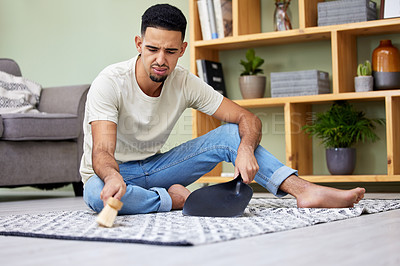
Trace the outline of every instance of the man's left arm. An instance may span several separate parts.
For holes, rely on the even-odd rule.
[[[222,121],[238,124],[241,141],[237,153],[237,157],[235,161],[235,177],[240,173],[244,182],[249,184],[254,178],[259,169],[259,166],[255,157],[254,152],[261,140],[262,132],[262,124],[259,118],[249,111],[230,100],[225,97],[217,110],[213,115],[213,117]]]

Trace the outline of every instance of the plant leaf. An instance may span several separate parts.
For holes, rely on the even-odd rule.
[[[248,49],[246,53],[246,59],[251,62],[252,61],[253,61],[255,56],[255,52],[254,49]]]
[[[264,62],[264,60],[259,57],[255,57],[253,62],[252,67],[253,71],[261,66]]]

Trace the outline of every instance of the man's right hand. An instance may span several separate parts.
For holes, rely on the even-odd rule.
[[[111,176],[107,176],[107,177],[103,179],[105,184],[103,189],[101,192],[100,196],[105,206],[107,201],[109,197],[113,197],[119,200],[121,200],[122,196],[125,194],[126,190],[126,185],[121,175],[117,174]]]

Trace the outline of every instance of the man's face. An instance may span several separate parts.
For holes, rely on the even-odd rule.
[[[181,37],[181,32],[177,31],[172,31],[150,27],[148,27],[143,37],[136,36],[135,40],[137,49],[141,56],[142,65],[145,71],[152,81],[157,82],[163,82],[176,66],[178,60],[184,53],[187,46],[187,42],[182,42]]]

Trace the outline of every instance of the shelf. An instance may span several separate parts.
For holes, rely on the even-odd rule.
[[[327,27],[332,27],[336,28],[336,31],[341,31],[359,36],[364,35],[379,35],[388,34],[399,33],[400,18],[393,18],[389,19],[383,19],[364,22],[346,24],[329,26]]]
[[[286,165],[299,171],[301,177],[312,182],[400,182],[400,142],[397,138],[400,134],[400,90],[387,90],[358,93],[354,92],[354,79],[356,75],[358,46],[358,37],[400,33],[400,18],[396,18],[318,27],[317,23],[318,11],[317,4],[323,0],[298,0],[299,22],[300,28],[287,31],[275,32],[261,32],[260,0],[232,0],[233,36],[220,39],[205,41],[201,40],[201,32],[196,0],[189,0],[190,13],[191,71],[196,74],[196,59],[205,59],[219,62],[219,52],[227,50],[247,49],[253,47],[260,47],[322,41],[330,42],[332,68],[331,74],[332,84],[332,93],[328,94],[277,98],[267,98],[234,100],[242,107],[251,108],[283,107],[285,126],[285,147]],[[312,105],[319,104],[329,104],[338,100],[347,100],[353,102],[378,101],[384,102],[386,117],[386,142],[387,174],[333,176],[329,175],[313,175],[313,158],[312,139],[304,134],[298,134],[299,128],[309,121]],[[221,122],[198,111],[193,111],[193,137],[198,137],[219,126]],[[221,163],[214,170],[198,180],[198,182],[209,183],[228,182],[231,178],[223,178],[219,176],[222,170]]]
[[[331,38],[331,32],[328,30],[322,30],[317,28],[315,29],[307,29],[303,30],[297,29],[286,31],[278,32],[274,32],[251,34],[243,35],[235,37],[228,37],[221,39],[210,40],[204,41],[195,41],[194,46],[197,48],[204,48],[220,50],[224,50],[247,49],[248,47],[252,47],[272,45],[294,43],[311,41],[328,40]]]
[[[269,45],[286,44],[303,42],[325,40],[330,40],[332,32],[342,32],[354,35],[367,35],[386,34],[397,33],[400,26],[400,18],[396,18],[392,19],[388,19],[346,24],[317,27],[312,27],[301,29],[295,29],[287,31],[261,33],[241,35],[232,37],[228,37],[221,39],[217,39],[205,41],[202,40],[193,42],[196,48],[203,48],[219,50],[227,50],[244,49],[250,47],[265,46]]]
[[[235,102],[243,107],[250,108],[255,108],[272,107],[283,106],[287,103],[314,103],[312,104],[331,102],[339,100],[364,101],[368,101],[383,100],[387,97],[394,96],[400,96],[400,90],[386,90],[384,91],[358,92],[349,93],[329,94],[312,95],[306,96],[287,97],[265,98],[235,100]]]
[[[330,183],[353,182],[400,182],[400,175],[389,176],[387,175],[334,175],[305,175],[300,177],[301,178],[314,183]],[[218,183],[227,182],[232,180],[232,178],[216,176],[205,176],[196,181],[196,183]],[[252,183],[256,183],[254,180]]]

